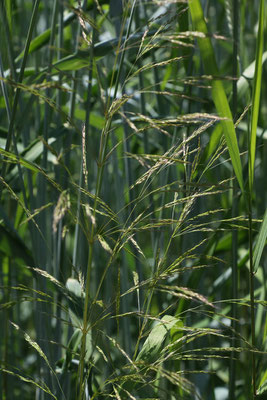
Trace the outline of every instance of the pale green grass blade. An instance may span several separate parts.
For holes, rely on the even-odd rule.
[[[249,249],[250,259],[249,263],[250,273],[250,294],[251,316],[251,342],[254,347],[256,343],[255,324],[255,311],[254,307],[255,301],[254,283],[255,257],[259,265],[260,258],[264,245],[265,230],[264,228],[265,224],[263,222],[263,230],[259,236],[259,244],[256,252],[253,252],[252,243],[253,238],[252,233],[252,197],[253,191],[254,169],[256,146],[257,126],[258,122],[260,99],[261,86],[262,64],[263,45],[264,23],[264,2],[261,0],[259,7],[259,23],[256,53],[256,62],[254,80],[252,100],[251,130],[249,137],[249,146],[248,175],[249,181],[248,204],[249,228]],[[255,354],[252,352],[252,375],[253,399],[256,395],[256,361]]]
[[[265,1],[261,0],[260,4],[259,13],[259,24],[257,41],[256,56],[256,62],[254,80],[252,104],[251,132],[250,137],[249,162],[249,185],[251,191],[252,189],[254,177],[254,168],[256,148],[256,136],[258,120],[260,101],[261,88],[262,74],[262,62],[264,39],[264,2]]]
[[[237,81],[237,93],[238,101],[243,99],[247,92],[249,88],[249,81],[254,78],[255,71],[255,67],[256,61],[254,60],[244,71]],[[222,135],[222,124],[217,124],[211,135],[210,141],[205,152],[204,160],[207,160],[215,151],[219,143],[220,139]],[[265,51],[262,56],[261,62],[263,67],[263,65],[267,59],[267,51]],[[231,96],[228,100],[230,101]],[[242,123],[238,126],[240,127]]]
[[[258,269],[262,253],[266,242],[267,234],[267,209],[266,209],[259,233],[253,254],[253,261],[254,269],[254,273],[256,273]]]
[[[249,85],[249,80],[253,79],[253,78],[255,74],[255,68],[256,60],[254,60],[243,72],[241,77],[239,78],[237,83],[238,97],[241,100],[246,94],[247,89],[248,91]],[[267,51],[266,51],[262,54],[261,63],[262,65],[266,62],[267,58]]]
[[[135,361],[143,360],[144,361],[152,362],[159,357],[159,354],[164,342],[166,337],[168,333],[176,324],[180,322],[180,320],[176,318],[169,315],[165,315],[162,319],[160,323],[153,327],[142,348]]]
[[[238,145],[232,116],[229,105],[222,82],[216,79],[212,79],[212,97],[219,116],[225,118],[225,120],[221,122],[227,145],[232,162],[235,173],[241,189],[243,190],[244,188],[241,163]],[[194,28],[199,32],[203,33],[206,37],[199,37],[198,42],[202,58],[205,71],[208,74],[217,77],[220,75],[219,73],[211,40],[208,36],[208,31],[206,23],[204,19],[203,11],[199,0],[193,0],[189,2],[189,6]]]

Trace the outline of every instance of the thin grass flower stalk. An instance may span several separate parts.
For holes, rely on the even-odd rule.
[[[237,94],[238,63],[239,56],[238,52],[239,48],[239,0],[234,0],[233,5],[233,21],[232,25],[233,41],[233,84],[232,89],[233,93],[232,100],[232,113],[234,120],[236,120],[237,114],[238,101]],[[238,234],[237,229],[233,229],[232,234],[232,299],[234,300],[232,306],[232,330],[233,334],[232,345],[233,349],[235,348],[237,343],[236,339],[237,323],[237,306],[235,301],[238,297]],[[229,374],[229,400],[235,400],[236,376],[236,369],[235,352],[233,351],[231,355]],[[238,215],[238,199],[237,194],[238,188],[235,180],[234,179],[232,197],[232,218],[236,218]],[[230,14],[231,16],[231,9]]]

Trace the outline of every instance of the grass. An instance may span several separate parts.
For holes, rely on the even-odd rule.
[[[106,1],[54,2],[1,0],[0,88],[1,204],[0,208],[1,310],[2,323],[0,388],[3,400],[16,399],[174,399],[241,400],[265,398],[267,389],[266,362],[266,250],[267,226],[265,173],[266,167],[266,82],[262,78],[266,70],[264,1],[248,2],[208,2],[204,8],[199,0],[187,2]]]

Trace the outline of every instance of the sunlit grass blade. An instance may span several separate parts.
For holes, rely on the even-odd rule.
[[[208,37],[208,29],[205,21],[201,4],[199,0],[193,0],[189,2],[189,6],[194,28],[198,31],[203,33],[206,37],[199,37],[198,40],[200,51],[206,73],[214,77],[211,84],[212,86],[212,97],[219,116],[225,118],[225,120],[221,122],[227,145],[232,162],[235,173],[241,189],[244,190],[241,161],[239,151],[233,120],[229,105],[222,82],[217,78],[220,76],[216,61],[215,56],[210,37]]]
[[[263,220],[261,224],[260,230],[256,243],[253,253],[253,261],[254,273],[256,273],[258,269],[261,257],[266,243],[267,233],[267,209],[266,209]]]
[[[255,70],[255,65],[256,63],[255,60],[243,71],[237,82],[237,98],[240,102],[246,95],[249,88],[249,81],[254,78]],[[223,130],[221,124],[217,124],[211,135],[209,143],[204,153],[203,162],[205,162],[216,150],[222,136]],[[262,59],[261,61],[262,67],[267,59],[267,52],[262,53]],[[229,100],[230,102],[231,97],[230,95]]]
[[[254,80],[253,94],[252,101],[252,108],[251,127],[250,138],[249,161],[249,186],[251,191],[252,191],[254,176],[254,168],[256,148],[256,144],[257,128],[259,111],[260,101],[261,88],[262,74],[262,60],[264,40],[264,0],[261,0],[259,10],[259,23],[257,40],[256,57],[256,62]]]

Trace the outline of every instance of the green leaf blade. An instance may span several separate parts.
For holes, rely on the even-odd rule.
[[[265,245],[267,236],[267,209],[266,209],[259,233],[253,254],[253,260],[254,270],[256,274],[260,261]]]
[[[264,2],[265,1],[261,0],[260,4],[259,13],[259,24],[257,40],[256,57],[256,62],[254,80],[253,94],[252,101],[252,107],[251,130],[250,140],[249,159],[249,184],[250,190],[252,190],[254,177],[254,166],[255,162],[256,146],[257,128],[259,111],[260,103],[261,85],[262,77],[262,60],[263,56],[264,34]]]
[[[208,36],[208,31],[201,5],[199,0],[193,0],[189,2],[189,7],[194,27],[199,32],[205,35],[203,37],[199,37],[198,42],[204,67],[206,73],[213,76],[212,85],[212,97],[217,111],[220,117],[225,118],[221,123],[223,128],[223,131],[236,176],[242,192],[244,189],[241,160],[232,116],[229,105],[222,82],[216,79],[219,75],[219,73],[212,45],[211,40]]]

